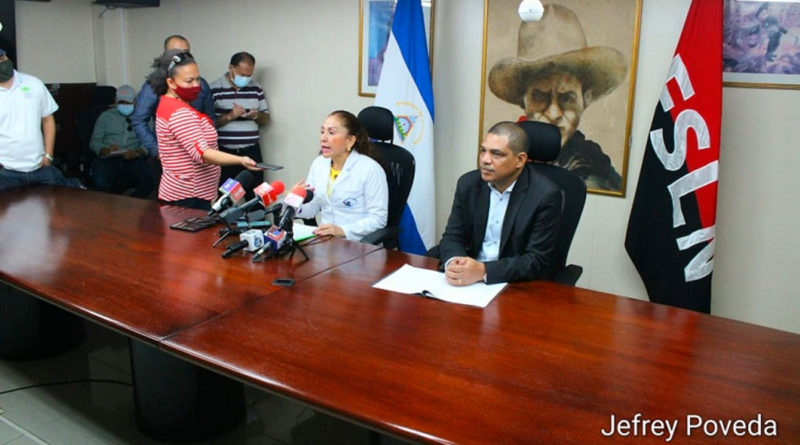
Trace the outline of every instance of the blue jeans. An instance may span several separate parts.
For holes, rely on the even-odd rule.
[[[30,172],[21,172],[4,168],[0,168],[0,191],[16,188],[26,187],[39,184],[48,185],[65,186],[75,188],[83,188],[78,180],[74,178],[65,178],[59,169],[51,165],[52,166],[45,166]]]

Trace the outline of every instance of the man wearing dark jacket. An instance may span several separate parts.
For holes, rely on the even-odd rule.
[[[446,229],[439,246],[440,256],[448,283],[458,286],[469,285],[479,281],[490,283],[529,280],[546,278],[554,249],[562,206],[561,190],[547,178],[537,173],[527,162],[527,137],[520,127],[510,122],[502,122],[492,126],[481,145],[480,154],[480,169],[466,173],[459,179]]]

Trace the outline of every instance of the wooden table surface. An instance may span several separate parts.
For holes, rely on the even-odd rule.
[[[544,282],[512,284],[484,310],[375,289],[370,285],[405,263],[433,268],[435,261],[338,239],[309,247],[310,262],[282,259],[254,265],[245,257],[220,259],[222,248],[210,248],[216,232],[184,233],[167,228],[172,223],[199,213],[142,200],[78,190],[37,188],[0,194],[0,279],[88,318],[269,391],[294,398],[348,420],[415,441],[449,443],[595,443],[604,439],[618,443],[622,437],[603,438],[600,430],[609,430],[610,417],[630,419],[640,412],[643,418],[676,421],[679,429],[670,443],[686,443],[687,416],[696,415],[705,422],[722,421],[714,436],[706,437],[702,428],[693,430],[691,442],[800,443],[800,335],[616,296]],[[778,437],[723,437],[722,426],[738,419],[747,423],[761,414],[762,426],[776,421]],[[269,284],[278,276],[296,277],[298,284],[286,290]],[[628,440],[663,444],[666,437],[650,434]]]
[[[435,260],[381,250],[319,275],[296,286],[251,303],[220,318],[195,326],[165,340],[164,348],[268,390],[300,400],[351,421],[417,441],[474,444],[503,443],[596,443],[605,438],[600,431],[610,429],[610,416],[632,418],[637,412],[649,419],[679,420],[673,443],[686,442],[687,415],[698,415],[704,420],[752,420],[761,412],[763,422],[771,418],[778,424],[778,437],[767,443],[800,443],[800,336],[784,332],[637,300],[544,282],[512,284],[484,310],[375,289],[370,285],[407,262],[420,267],[435,267]],[[691,442],[718,442],[736,437],[704,436],[702,428],[692,430]],[[636,437],[636,441],[663,443],[666,437]],[[749,441],[764,442],[764,436]]]
[[[214,317],[283,288],[271,284],[276,277],[290,277],[300,281],[377,249],[371,245],[334,240],[318,243],[305,249],[312,260],[304,263],[299,252],[291,259],[281,258],[253,264],[244,253],[228,259],[220,258],[228,242],[238,241],[238,237],[231,237],[213,249],[211,245],[218,235],[216,227],[193,233],[170,229],[169,225],[188,217],[205,215],[202,211],[163,205],[150,201],[96,192],[62,188],[38,187],[31,189],[0,193],[0,279],[71,311],[145,341],[156,342],[184,328]]]

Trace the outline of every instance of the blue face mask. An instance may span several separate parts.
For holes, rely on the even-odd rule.
[[[234,76],[233,82],[236,87],[241,88],[245,87],[246,86],[250,83],[251,77],[245,76],[241,76],[237,74],[237,75]]]
[[[134,105],[132,104],[117,104],[117,109],[121,115],[125,116],[129,116],[133,113],[134,109]]]

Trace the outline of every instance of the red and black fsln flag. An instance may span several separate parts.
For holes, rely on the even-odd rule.
[[[625,247],[644,283],[651,301],[708,313],[710,308],[715,231],[721,113],[722,23],[722,0],[693,0],[652,122],[626,236]]]

